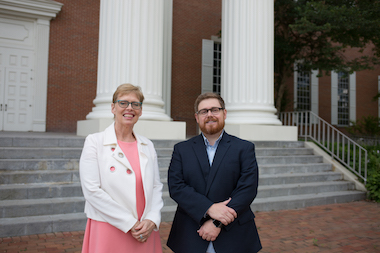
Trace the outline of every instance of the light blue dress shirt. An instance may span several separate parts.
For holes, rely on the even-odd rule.
[[[224,129],[221,134],[212,147],[206,137],[202,134],[206,147],[206,149],[210,165],[211,168],[213,161],[213,160],[218,146],[222,136],[224,132]],[[210,242],[207,250],[206,253],[216,253],[214,248],[212,242]]]

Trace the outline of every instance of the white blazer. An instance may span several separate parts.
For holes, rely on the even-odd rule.
[[[86,201],[85,206],[85,212],[88,218],[99,221],[106,222],[116,227],[126,233],[134,226],[138,219],[136,204],[136,184],[134,172],[128,160],[118,145],[113,123],[102,132],[88,135],[85,141],[79,164],[80,178],[83,193]],[[162,184],[160,180],[157,155],[152,142],[148,139],[142,136],[135,134],[137,141],[142,179],[145,197],[145,209],[143,214],[141,220],[149,219],[155,223],[158,231],[161,220],[161,210],[163,206],[162,193]]]

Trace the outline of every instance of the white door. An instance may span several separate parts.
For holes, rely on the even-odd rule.
[[[0,130],[9,131],[32,131],[32,105],[33,83],[32,71],[33,61],[33,52],[28,50],[4,48],[0,48],[0,54],[3,59],[0,69]]]

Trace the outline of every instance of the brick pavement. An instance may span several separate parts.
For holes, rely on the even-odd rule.
[[[305,253],[310,252],[343,253],[371,253],[380,252],[380,204],[364,201],[341,204],[337,204],[309,207],[304,209],[264,212],[260,212],[256,213],[256,221],[263,246],[261,253],[290,252],[300,252]],[[0,252],[14,253],[19,252],[33,253],[40,252],[52,253],[71,252],[80,252],[84,231],[77,232],[67,232],[35,235],[18,237],[0,238]],[[170,223],[163,222],[160,229],[161,239],[163,247],[163,253],[173,253],[166,247],[166,242],[170,228]]]

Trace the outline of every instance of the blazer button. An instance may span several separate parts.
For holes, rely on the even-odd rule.
[[[127,171],[126,169],[127,174],[132,174],[132,170],[128,168]]]
[[[110,169],[111,172],[115,172],[116,168],[113,166],[111,166]]]
[[[119,153],[118,155],[121,159],[122,157],[123,159],[124,155],[123,153]]]

